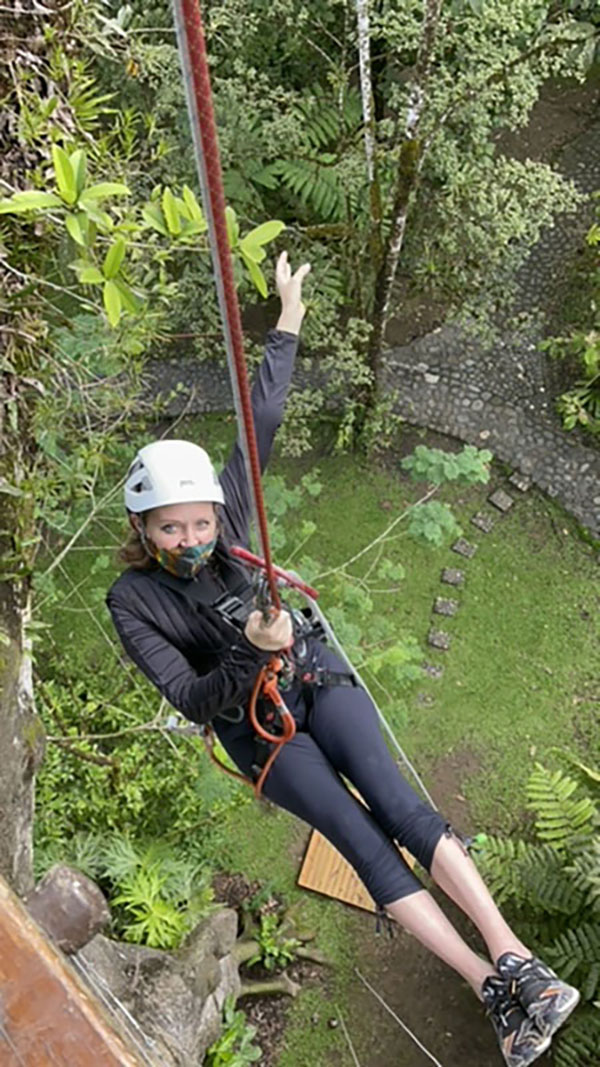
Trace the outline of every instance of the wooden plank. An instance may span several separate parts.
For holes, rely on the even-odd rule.
[[[299,886],[337,899],[347,904],[353,905],[372,912],[376,911],[375,903],[352,867],[338,851],[318,831],[313,830],[298,879]]]
[[[128,1047],[103,1008],[58,950],[51,944],[4,880],[0,877],[0,1062],[3,1067],[92,1067],[144,1067]]]

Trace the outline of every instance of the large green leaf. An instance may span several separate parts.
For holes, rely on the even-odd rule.
[[[141,309],[143,301],[140,298],[122,278],[115,278],[114,283],[118,289],[120,294],[122,307],[127,311],[133,314],[137,314]]]
[[[183,199],[187,207],[190,214],[190,218],[202,225],[204,231],[207,229],[207,223],[203,212],[193,191],[185,183],[182,190]]]
[[[250,259],[257,264],[262,262],[266,257],[266,253],[263,247],[250,240],[250,235],[248,235],[240,242],[239,249],[244,257]]]
[[[52,155],[57,184],[62,199],[68,204],[74,204],[77,198],[77,190],[75,177],[70,160],[65,151],[57,145],[52,145]]]
[[[162,201],[162,207],[169,231],[172,236],[180,236],[182,229],[181,220],[179,214],[175,198],[171,190],[167,186],[163,192]]]
[[[125,185],[121,183],[111,182],[102,182],[91,186],[83,190],[80,196],[80,201],[97,200],[114,195],[129,195],[129,188]]]
[[[84,188],[87,175],[87,161],[85,151],[81,149],[76,149],[69,157],[74,177],[77,196],[81,194]]]
[[[121,296],[118,288],[114,281],[108,280],[104,282],[103,296],[103,300],[107,315],[110,325],[114,327],[118,324],[121,313]]]
[[[110,215],[106,212],[99,208],[96,202],[92,200],[89,201],[80,196],[79,205],[85,213],[88,218],[105,232],[114,230],[114,223]]]
[[[231,251],[237,247],[239,238],[239,226],[235,210],[231,206],[227,205],[225,209],[226,225],[228,241]]]
[[[266,298],[268,294],[267,284],[264,276],[256,261],[245,254],[243,249],[239,247],[245,264],[252,281],[263,298]]]
[[[97,284],[105,282],[104,276],[98,268],[92,264],[86,266],[79,269],[78,274],[79,281],[84,284]]]
[[[27,191],[17,192],[11,198],[0,199],[0,214],[13,213],[19,214],[28,211],[51,207],[62,206],[62,202],[55,194],[34,190],[25,190]]]
[[[253,244],[262,245],[270,242],[276,238],[286,227],[285,223],[279,220],[270,220],[258,226],[245,235],[244,241],[248,241]]]
[[[70,213],[66,215],[65,221],[67,230],[72,239],[79,245],[85,247],[87,243],[86,237],[83,231],[81,221],[82,217],[87,220],[83,213],[76,215]]]
[[[163,214],[158,204],[149,201],[142,209],[142,216],[146,224],[164,236],[168,236],[169,232],[165,222]]]
[[[103,271],[105,278],[110,279],[114,278],[118,272],[122,263],[125,253],[125,242],[120,236],[110,247],[106,254],[103,265]]]

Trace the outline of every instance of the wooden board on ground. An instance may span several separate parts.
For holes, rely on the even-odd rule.
[[[376,911],[375,903],[354,870],[336,849],[318,832],[318,831],[313,830],[298,879],[298,886],[309,889],[372,912]]]
[[[60,951],[51,944],[6,883],[0,876],[0,1063],[5,1067],[142,1067],[141,1062],[117,1032],[108,1016],[92,994],[82,983]]]

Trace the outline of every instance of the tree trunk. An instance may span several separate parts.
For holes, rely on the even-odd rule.
[[[2,642],[0,648],[0,751],[2,755],[2,770],[0,776],[0,872],[18,894],[23,895],[33,887],[33,829],[35,773],[44,754],[44,731],[35,712],[33,693],[31,652],[25,630],[29,618],[30,594],[24,583],[3,582],[0,588],[0,623]]]
[[[389,318],[391,299],[404,237],[411,199],[417,187],[424,157],[423,147],[419,136],[421,123],[427,100],[427,88],[435,47],[440,17],[442,0],[424,0],[424,18],[423,31],[415,71],[415,76],[410,95],[403,139],[400,148],[398,167],[392,202],[392,225],[382,265],[377,275],[369,352],[369,361],[373,376],[372,402],[380,391],[382,372],[382,353],[387,322]]]
[[[371,71],[370,40],[369,0],[356,0],[361,95],[364,127],[365,147],[369,192],[369,236],[368,240],[370,270],[376,277],[381,267],[383,255],[381,232],[382,211],[376,135],[374,95]]]

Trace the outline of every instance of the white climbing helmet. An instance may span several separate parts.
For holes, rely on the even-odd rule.
[[[179,440],[162,440],[144,446],[137,454],[129,470],[124,489],[125,505],[129,512],[139,513],[162,506],[192,502],[208,502],[224,504],[224,496],[214,468],[206,451],[191,442]]]

